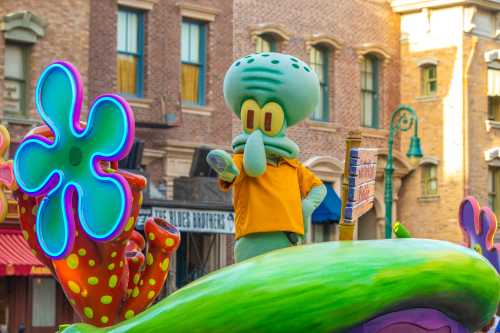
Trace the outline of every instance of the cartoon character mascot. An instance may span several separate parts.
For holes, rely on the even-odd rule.
[[[236,233],[235,256],[237,262],[270,251],[298,244],[304,241],[313,211],[322,201],[326,194],[326,188],[318,178],[298,160],[299,150],[298,145],[286,136],[287,129],[309,116],[317,106],[319,99],[319,81],[313,70],[306,64],[293,56],[277,53],[261,53],[246,56],[233,63],[226,74],[224,82],[224,95],[226,103],[234,114],[241,120],[243,131],[232,142],[233,156],[222,150],[212,150],[207,157],[207,161],[218,174],[221,189],[225,191],[233,188],[233,200],[236,218]]]

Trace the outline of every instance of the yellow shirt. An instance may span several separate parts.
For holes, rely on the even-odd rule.
[[[234,154],[233,159],[240,173],[232,183],[220,180],[220,186],[223,191],[228,191],[233,185],[233,201],[236,217],[235,226],[237,239],[248,234],[263,232],[286,231],[304,235],[304,228],[301,201],[309,192],[313,186],[322,185],[322,181],[296,159],[282,159],[277,166],[268,164],[265,173],[258,177],[251,177],[246,174],[243,167],[243,154]]]

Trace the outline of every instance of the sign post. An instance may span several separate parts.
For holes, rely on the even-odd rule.
[[[353,145],[352,138],[357,139],[351,132],[347,142],[346,160],[344,173],[342,199],[342,203],[339,240],[353,240],[354,236],[354,229],[358,219],[372,208],[375,192],[375,183],[376,171],[377,153],[376,149],[359,148],[361,139]]]
[[[351,150],[350,155],[349,183],[348,196],[344,216],[344,223],[353,224],[354,226],[358,219],[372,208],[375,194],[375,183],[377,159],[377,153],[376,149],[370,149],[356,148]]]
[[[348,136],[346,140],[346,150],[345,157],[343,178],[342,183],[342,191],[341,216],[339,226],[339,240],[352,240],[354,231],[354,225],[348,223],[344,223],[344,212],[346,207],[348,195],[349,185],[349,176],[350,156],[350,152],[352,148],[359,148],[361,144],[361,140],[362,136],[360,131],[351,131]]]

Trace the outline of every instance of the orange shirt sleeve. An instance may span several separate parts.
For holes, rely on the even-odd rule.
[[[321,185],[323,184],[321,180],[308,168],[303,165],[304,164],[299,163],[298,171],[299,181],[299,185],[301,193],[301,197],[304,198],[307,196],[312,187]]]
[[[243,155],[241,154],[233,154],[232,157],[233,161],[238,169],[239,170],[239,174],[232,182],[228,182],[223,180],[219,178],[219,188],[224,192],[228,192],[233,185],[240,180],[243,175]]]

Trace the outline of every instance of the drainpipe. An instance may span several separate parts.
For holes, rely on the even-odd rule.
[[[470,195],[469,180],[469,120],[469,113],[468,94],[469,90],[468,88],[470,68],[472,64],[473,59],[475,55],[478,41],[478,36],[472,36],[472,46],[464,69],[465,73],[463,80],[463,122],[463,128],[464,132],[463,141],[464,152],[463,157],[463,164],[464,168],[463,172],[464,192],[464,197]],[[463,41],[462,43],[462,49],[463,47]]]

